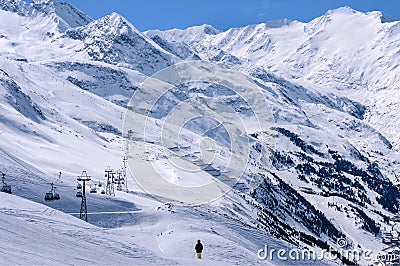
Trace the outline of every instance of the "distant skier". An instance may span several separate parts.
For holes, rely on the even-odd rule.
[[[199,259],[203,258],[202,257],[202,254],[203,246],[200,241],[201,240],[198,240],[196,245],[195,248],[198,260]]]

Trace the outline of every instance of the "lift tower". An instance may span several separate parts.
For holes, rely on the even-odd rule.
[[[87,175],[87,171],[83,171],[81,176],[78,176],[77,179],[78,181],[82,181],[83,183],[82,199],[81,203],[80,214],[80,219],[85,220],[86,222],[88,221],[87,216],[87,209],[86,200],[86,196],[85,192],[86,182],[91,180],[91,177]]]
[[[105,168],[105,177],[107,177],[106,191],[105,192],[106,194],[111,196],[115,196],[114,185],[115,179],[114,181],[115,175],[115,171],[108,166],[106,170]]]
[[[124,142],[124,149],[123,166],[123,170],[122,168],[123,173],[124,185],[124,190],[125,192],[129,192],[128,188],[127,171],[127,165],[129,158],[129,143],[132,133],[130,132],[128,132],[128,139],[125,139]]]
[[[117,189],[118,191],[122,191],[122,184],[124,184],[123,175],[122,171],[120,170],[119,169],[116,173],[116,177],[114,181],[117,185]]]
[[[128,155],[126,154],[123,158],[123,174],[124,186],[124,190],[125,192],[129,192],[128,188],[127,171],[127,167]]]

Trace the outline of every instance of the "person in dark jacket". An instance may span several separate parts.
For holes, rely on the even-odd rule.
[[[196,245],[195,248],[198,260],[199,259],[203,258],[202,257],[203,246],[200,241],[201,240],[198,240]]]

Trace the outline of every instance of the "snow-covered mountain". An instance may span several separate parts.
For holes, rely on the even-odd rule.
[[[14,0],[13,1],[7,0],[1,0],[0,3],[1,10],[12,12],[24,17],[38,17],[50,19],[57,25],[57,29],[62,32],[70,28],[86,25],[93,20],[77,9],[73,7],[70,3],[62,3],[56,2],[52,0],[33,0],[31,4],[24,1]]]
[[[94,21],[86,26],[70,29],[66,32],[65,37],[84,42],[83,51],[88,54],[90,58],[96,60],[125,67],[134,69],[146,74],[151,74],[164,68],[178,61],[173,55],[164,50],[151,40],[146,37],[125,19],[116,13],[113,13],[98,20]]]
[[[238,28],[234,28],[218,34],[216,30],[197,35],[193,34],[194,28],[184,30],[150,31],[145,34],[152,37],[159,36],[168,41],[177,41],[189,44],[203,58],[227,61],[215,56],[221,53],[230,55],[238,59],[233,63],[239,63],[259,66],[276,74],[288,80],[310,87],[314,87],[324,91],[339,90],[343,94],[364,104],[370,108],[367,119],[374,127],[395,141],[399,136],[396,130],[387,126],[387,120],[398,125],[395,118],[398,109],[392,107],[397,105],[395,100],[400,77],[399,73],[399,53],[398,42],[400,26],[399,21],[378,11],[365,13],[359,12],[347,7],[331,10],[323,15],[307,23],[285,21],[278,27],[271,27],[270,23],[265,23]],[[389,93],[394,97],[384,97]]]
[[[36,264],[70,263],[75,264],[195,264],[193,247],[197,239],[202,239],[205,245],[204,256],[207,264],[254,265],[264,262],[257,258],[257,251],[265,247],[292,249],[314,248],[318,251],[340,247],[337,240],[346,239],[348,250],[357,247],[378,252],[387,247],[382,242],[382,233],[396,224],[390,220],[400,209],[400,192],[397,184],[399,160],[398,105],[400,22],[380,12],[362,13],[347,7],[332,10],[308,23],[283,20],[220,31],[209,25],[163,31],[155,30],[142,33],[116,12],[94,21],[69,4],[50,1],[0,0],[0,171],[6,174],[6,182],[12,185],[14,195],[1,194],[1,227],[8,241],[0,244],[7,264],[32,262]],[[240,97],[215,84],[181,84],[159,99],[160,106],[152,112],[150,136],[140,138],[142,113],[128,104],[135,92],[142,93],[143,103],[156,92],[151,87],[144,92],[141,85],[151,74],[177,63],[202,61],[224,64],[249,76],[249,80],[261,90],[271,110],[274,124],[268,131],[276,143],[271,158],[257,159],[262,150],[269,148],[264,132],[237,131],[238,147],[249,146],[249,154],[238,148],[232,156],[248,162],[241,180],[224,196],[208,204],[192,206],[181,206],[169,198],[161,202],[146,193],[132,178],[128,179],[129,194],[118,190],[115,197],[93,194],[88,195],[89,225],[76,219],[81,201],[75,197],[77,176],[84,169],[94,178],[89,187],[105,182],[104,170],[107,166],[121,168],[125,140],[122,136],[125,114],[131,112],[135,119],[131,134],[132,147],[151,146],[143,155],[136,149],[130,150],[131,158],[157,165],[172,182],[192,182],[190,178],[167,164],[162,144],[154,134],[170,121],[166,118],[172,107],[193,98],[194,109],[203,110],[203,114],[222,113],[220,102],[245,116],[248,108]],[[229,151],[229,138],[212,119],[190,124],[180,132],[184,141],[169,139],[167,144],[175,160],[194,167],[205,163],[199,155],[218,149],[223,154],[196,175],[204,181],[222,178],[239,170],[233,166],[223,169],[224,153]],[[53,181],[62,199],[57,202],[44,202],[44,196]],[[278,265],[315,265],[316,261],[276,260],[267,262]],[[199,150],[199,140],[205,131],[216,147]],[[318,261],[318,265],[349,263],[348,257]],[[248,181],[255,178],[261,182],[255,189]],[[35,241],[43,243],[39,250],[32,245]],[[137,171],[151,173],[145,166]],[[107,261],[97,254],[107,253]],[[213,104],[203,104],[207,100],[214,100]]]

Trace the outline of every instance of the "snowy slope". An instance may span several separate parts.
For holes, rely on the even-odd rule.
[[[205,240],[209,247],[205,255],[211,263],[229,263],[229,257],[221,257],[217,254],[228,248],[232,249],[238,260],[242,259],[244,263],[257,263],[257,258],[253,250],[262,245],[263,237],[252,243],[251,248],[235,250],[235,246],[241,246],[246,238],[245,230],[235,227],[231,229],[240,234],[237,239],[230,239],[227,229],[216,221],[216,217],[233,226],[237,226],[236,222],[223,216],[217,207],[214,214],[208,214],[211,207],[197,210],[192,215],[184,208],[179,210],[179,215],[170,218],[171,211],[163,210],[163,204],[145,196],[138,187],[130,182],[130,188],[133,192],[132,196],[117,192],[116,198],[92,195],[88,197],[89,212],[101,214],[89,214],[89,220],[97,226],[109,228],[124,226],[119,234],[93,227],[83,230],[69,216],[30,202],[21,200],[14,196],[2,195],[4,230],[12,223],[19,224],[22,231],[9,233],[11,247],[26,250],[27,254],[35,250],[28,243],[35,243],[41,239],[52,239],[30,259],[40,264],[60,263],[57,259],[61,259],[66,263],[80,264],[84,262],[91,264],[103,263],[111,265],[113,260],[126,264],[169,264],[173,263],[193,264],[192,239],[200,238]],[[115,132],[100,132],[98,128],[90,129],[85,121],[94,121],[108,126],[121,124],[112,117],[121,117],[118,112],[121,108],[89,92],[82,91],[71,83],[67,84],[63,77],[51,76],[51,68],[33,64],[14,67],[25,69],[24,75],[15,75],[14,79],[21,83],[25,78],[36,82],[30,86],[35,96],[31,99],[18,90],[26,90],[16,86],[8,76],[3,77],[2,89],[7,89],[5,100],[1,106],[3,110],[1,133],[2,139],[9,139],[8,143],[2,142],[1,151],[1,168],[7,175],[7,181],[13,185],[14,194],[45,204],[68,213],[76,213],[79,209],[79,199],[75,198],[76,175],[83,169],[93,176],[95,184],[100,180],[104,183],[103,170],[107,165],[120,166],[121,143]],[[44,203],[43,196],[50,188],[49,182],[55,182],[61,197],[60,202]],[[11,253],[10,246],[5,246],[6,253],[10,258],[9,263],[28,260],[29,255],[19,252]],[[82,246],[92,253],[82,258],[80,247],[72,244],[83,237],[89,243]],[[53,246],[59,242],[65,243],[66,249],[52,260]],[[110,249],[119,251],[107,260],[97,256]],[[44,118],[37,118],[38,114],[33,107],[33,103],[40,105]],[[2,68],[19,73],[9,62],[3,62]],[[21,243],[18,239],[21,234],[27,235],[28,241]],[[55,170],[64,172],[61,181],[57,179]],[[44,230],[49,224],[56,224],[50,233]],[[210,215],[209,222],[199,219],[204,214]],[[175,254],[169,247],[174,247],[183,253]],[[279,246],[285,245],[272,239],[268,242],[275,243]],[[79,106],[84,107],[85,101],[88,105],[86,110],[80,110]],[[162,259],[150,254],[151,250],[157,253]],[[67,252],[74,255],[70,258],[64,258]],[[46,213],[55,213],[55,218],[49,217]],[[133,241],[143,248],[131,246]],[[222,247],[214,250],[211,245],[217,245]],[[110,239],[109,235],[115,235],[115,242]],[[248,228],[256,234],[258,230],[254,228]],[[214,233],[210,228],[215,228],[219,234]],[[244,251],[249,256],[240,257]],[[87,234],[91,237],[84,237],[80,234]],[[32,226],[31,222],[35,221],[36,226]],[[170,258],[178,259],[175,263]],[[182,224],[183,219],[189,221]],[[110,116],[107,120],[107,112]]]
[[[126,264],[154,264],[162,262],[167,263],[175,263],[159,257],[145,249],[132,243],[129,246],[119,240],[117,234],[103,230],[51,208],[15,196],[2,193],[1,198],[1,227],[2,235],[8,241],[2,241],[0,245],[2,252],[2,265],[30,263],[36,265],[73,264],[113,264],[117,263]]]
[[[101,73],[106,73],[120,80],[121,84],[133,84],[141,82],[141,73],[123,69],[116,70],[114,66],[89,63],[32,62],[20,61],[10,58],[3,58],[1,62],[2,76],[2,103],[1,136],[8,141],[1,144],[1,168],[7,175],[7,181],[12,185],[15,194],[37,202],[44,203],[64,212],[75,213],[79,210],[79,199],[75,199],[76,176],[84,169],[95,178],[91,185],[100,181],[104,184],[103,170],[108,165],[118,167],[121,163],[121,141],[119,134],[125,109],[116,105],[101,92],[91,86],[89,82],[95,83],[100,89],[102,84]],[[243,230],[241,222],[228,216],[218,207],[199,208],[191,214],[192,210],[183,208],[179,210],[179,215],[171,218],[164,215],[157,215],[157,209],[163,205],[146,197],[130,179],[130,188],[136,196],[132,198],[123,193],[117,193],[116,199],[99,196],[89,196],[88,200],[90,216],[89,220],[97,226],[109,228],[124,226],[116,237],[124,246],[132,241],[132,237],[126,238],[126,230],[131,227],[132,235],[145,250],[134,247],[129,251],[120,250],[119,244],[114,244],[123,256],[110,256],[110,260],[114,259],[123,263],[148,264],[194,264],[192,243],[197,238],[204,239],[206,245],[205,258],[212,264],[230,264],[233,258],[241,264],[257,264],[256,251],[264,246],[264,241],[279,247],[286,247],[289,245],[278,241],[263,233],[258,232],[253,215],[247,223],[248,229]],[[65,235],[65,230],[55,230],[53,235],[43,231],[49,219],[68,232],[76,232],[76,227],[72,226],[61,217],[58,224],[45,215],[40,219],[36,217],[39,228],[17,221],[12,217],[6,219],[5,224],[17,222],[32,241],[37,240],[31,230],[45,238],[56,239],[48,244],[52,246],[58,241],[69,243],[77,240],[73,237],[61,238],[54,235]],[[61,197],[60,202],[48,203],[44,202],[43,196],[50,188],[49,182],[55,182]],[[31,259],[39,263],[56,263],[60,261],[51,259],[47,262],[43,258],[49,258],[52,248],[45,246],[38,252],[40,259],[33,255]],[[32,203],[24,202],[20,206],[14,207],[7,203],[5,208],[13,209],[12,213],[22,213],[19,217],[32,217],[26,207]],[[31,251],[32,247],[18,241],[18,234],[12,230],[10,237],[16,248]],[[80,265],[81,254],[73,250],[65,249],[76,256],[63,261]],[[95,255],[89,255],[86,262],[91,264],[102,263],[111,264],[100,257],[95,261]],[[11,253],[10,246],[5,253],[19,260],[25,261],[29,255]],[[88,243],[86,248],[96,254],[102,253],[109,245],[99,249]],[[117,86],[114,90],[108,89],[107,93],[125,94],[130,91]],[[146,254],[153,250],[163,259],[147,259]],[[249,232],[256,236],[250,243],[246,240]],[[88,232],[96,239],[108,239],[108,236],[98,236]],[[227,249],[232,251],[228,257],[222,255]],[[60,180],[56,177],[59,170],[64,174]],[[12,202],[19,201],[14,196]],[[238,206],[245,206],[244,201]],[[16,262],[10,258],[9,263]],[[174,253],[175,248],[180,254]],[[241,199],[234,195],[237,201]],[[112,85],[106,83],[102,86]]]
[[[382,232],[391,226],[384,223],[385,217],[390,217],[400,209],[400,194],[396,184],[398,162],[397,101],[398,21],[378,12],[362,13],[346,7],[331,11],[308,23],[284,20],[239,28],[222,32],[208,25],[179,30],[140,32],[124,18],[114,13],[93,22],[70,5],[49,1],[36,1],[32,4],[2,0],[0,4],[0,96],[0,171],[6,173],[6,181],[12,185],[15,196],[1,195],[1,228],[11,240],[0,245],[10,264],[31,260],[38,264],[68,263],[73,264],[172,264],[192,265],[199,262],[193,258],[193,245],[199,237],[205,244],[205,263],[215,265],[258,265],[257,251],[266,244],[276,248],[321,248],[327,245],[338,248],[337,240],[343,236],[354,246],[381,250],[386,246],[381,243]],[[200,59],[224,63],[249,75],[249,79],[262,91],[274,117],[274,125],[267,133],[275,136],[276,148],[272,158],[257,159],[261,147],[270,148],[263,132],[237,132],[237,146],[250,148],[236,150],[232,156],[249,162],[242,178],[226,195],[211,203],[199,206],[176,206],[170,198],[165,204],[146,194],[130,175],[128,184],[130,193],[117,192],[115,198],[91,193],[88,198],[90,225],[76,219],[80,201],[75,197],[77,176],[85,169],[93,178],[88,187],[105,182],[104,168],[121,168],[124,144],[122,136],[126,107],[135,91],[143,93],[140,85],[150,74],[178,62]],[[173,105],[192,100],[194,109],[203,110],[205,116],[215,111],[222,113],[219,102],[246,115],[246,106],[238,95],[233,95],[223,87],[193,83],[179,86],[160,99],[161,104],[153,111],[151,133],[143,139],[140,133],[143,117],[139,109],[130,113],[134,119],[131,158],[137,158],[138,172],[149,173],[148,162],[157,165],[172,183],[189,186],[232,175],[241,170],[236,165],[224,169],[227,158],[222,155],[196,175],[190,175],[168,165],[162,149],[168,147],[172,159],[194,168],[205,163],[199,155],[216,150],[223,154],[229,151],[229,138],[210,120],[189,124],[180,134],[180,140],[170,139],[165,143],[160,142],[156,134],[165,121],[169,124],[170,134],[176,127],[173,123],[183,118],[165,119]],[[62,198],[59,202],[45,202],[43,197],[53,181]],[[201,148],[202,134],[211,128],[207,137],[216,145],[212,148]],[[274,260],[265,262],[280,265],[303,265],[308,262]],[[49,238],[36,254],[32,244]],[[250,183],[253,178],[262,180],[260,186],[254,189]],[[143,155],[138,148],[145,144],[152,148]],[[156,90],[147,90],[143,94],[153,98]],[[53,246],[63,241],[63,253]],[[17,223],[21,231],[10,229],[12,223]],[[90,251],[84,258],[81,253],[82,248]],[[214,100],[211,105],[204,104],[206,100]],[[27,241],[21,242],[20,237],[26,235]],[[317,265],[332,264],[326,260]],[[106,259],[98,254],[109,254]],[[173,150],[183,146],[179,153]]]

